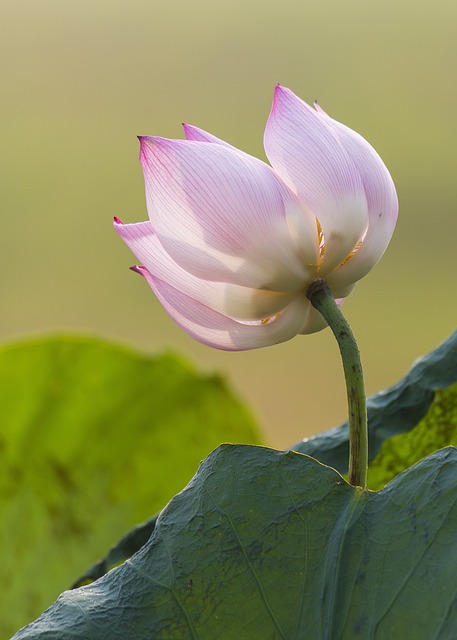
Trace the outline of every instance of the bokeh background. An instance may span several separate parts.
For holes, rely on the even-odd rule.
[[[457,55],[457,4],[452,0],[419,3],[412,0],[342,1],[188,0],[3,0],[0,4],[1,170],[0,339],[5,342],[24,336],[61,332],[100,335],[153,353],[171,349],[185,353],[200,369],[225,373],[238,395],[246,400],[262,427],[265,441],[280,448],[345,420],[345,391],[336,344],[328,331],[263,350],[234,354],[214,351],[192,341],[167,317],[143,280],[127,269],[136,261],[111,228],[113,214],[128,222],[146,219],[143,180],[138,160],[137,133],[182,138],[180,123],[186,121],[202,127],[263,159],[262,135],[276,82],[289,87],[308,102],[317,98],[327,112],[364,135],[380,153],[394,177],[401,205],[397,230],[386,255],[374,271],[361,282],[344,307],[359,340],[370,394],[400,379],[416,357],[431,350],[454,329],[457,308],[455,284],[457,188],[455,154],[457,143],[457,88],[455,70]]]

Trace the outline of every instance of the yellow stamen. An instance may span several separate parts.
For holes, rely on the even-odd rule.
[[[260,321],[260,324],[263,325],[269,324],[272,321],[276,320],[280,316],[282,312],[278,312],[275,316],[271,317],[268,317]]]
[[[343,261],[339,266],[340,267],[346,264],[356,253],[362,244],[362,240],[359,240],[355,246],[354,248]]]
[[[316,216],[316,221],[318,236],[319,250],[319,254],[320,262],[322,259],[324,254],[325,246],[324,239],[324,235],[322,227],[317,217]]]

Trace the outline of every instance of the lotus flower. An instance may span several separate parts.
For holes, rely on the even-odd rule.
[[[173,140],[156,137],[141,137],[140,158],[144,173],[149,221],[125,225],[115,217],[115,229],[142,264],[132,268],[144,277],[171,318],[191,336],[206,345],[225,350],[246,350],[283,342],[299,334],[313,333],[326,327],[325,321],[306,296],[309,285],[317,278],[324,278],[339,305],[346,298],[357,282],[371,270],[385,251],[395,227],[398,207],[395,188],[389,173],[378,154],[360,135],[329,117],[317,104],[314,110],[285,87],[277,86],[264,137],[265,151],[271,166],[196,127],[184,125],[186,140]]]

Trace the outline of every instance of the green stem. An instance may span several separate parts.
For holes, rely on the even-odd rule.
[[[349,471],[348,478],[351,485],[366,488],[366,483],[368,460],[368,440],[366,402],[363,374],[360,355],[356,340],[350,326],[344,317],[324,279],[317,279],[309,287],[306,293],[312,304],[322,315],[327,322],[336,338],[342,358],[347,390],[349,422]]]

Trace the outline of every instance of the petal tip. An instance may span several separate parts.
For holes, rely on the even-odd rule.
[[[313,105],[315,110],[319,115],[323,116],[327,116],[327,114],[317,101],[319,100],[314,100]]]
[[[142,165],[151,163],[153,158],[156,154],[158,149],[163,148],[167,141],[167,139],[154,136],[149,136],[145,135],[143,136],[137,136],[140,143],[140,151],[139,155]]]
[[[113,219],[114,225],[123,225],[124,223],[116,216],[114,216]]]
[[[274,89],[273,104],[274,105],[276,101],[280,96],[282,93],[284,89],[284,88],[281,84],[277,83]]]
[[[146,137],[142,135],[138,135],[137,138],[140,144],[140,151],[139,153],[140,161],[142,161],[145,154],[145,139]]]
[[[183,122],[181,123],[183,128],[185,137],[187,140],[191,139],[193,129],[192,125],[188,125],[190,124]]]
[[[309,105],[306,105],[301,99],[296,96],[292,90],[278,83],[275,87],[272,108],[272,112],[277,113],[281,112],[285,109],[295,108],[295,105],[299,102],[305,104],[308,109],[310,109]]]
[[[285,88],[281,84],[277,83],[274,90],[273,99],[271,109],[271,115],[272,115],[277,111],[279,107],[285,92]]]
[[[130,269],[131,270],[136,273],[137,273],[142,276],[144,276],[147,268],[141,265],[133,265],[135,266],[131,266]]]
[[[275,97],[278,96],[283,96],[288,95],[293,93],[292,91],[283,85],[282,86],[279,82],[275,87]]]
[[[143,147],[148,146],[152,146],[158,140],[155,137],[146,135],[138,135],[137,138],[139,140],[140,144],[140,149],[143,149]]]

